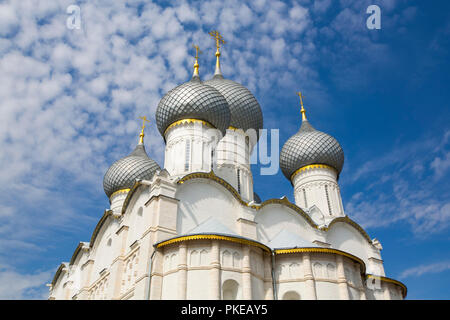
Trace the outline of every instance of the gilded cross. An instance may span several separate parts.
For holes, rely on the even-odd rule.
[[[217,51],[220,47],[220,43],[225,44],[225,40],[223,38],[217,30],[212,30],[214,31],[209,32],[209,35],[213,37],[215,39],[216,43]]]

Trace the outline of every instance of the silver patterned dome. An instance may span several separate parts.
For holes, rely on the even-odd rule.
[[[217,89],[226,99],[229,105],[231,116],[230,126],[245,130],[252,129],[256,130],[257,135],[259,136],[259,129],[263,129],[263,116],[260,105],[252,93],[246,88],[240,84],[231,80],[225,78],[220,74],[216,74],[211,80],[205,81],[205,84],[209,85]]]
[[[216,89],[201,82],[199,76],[194,76],[191,80],[172,89],[160,100],[156,112],[156,119],[158,130],[164,138],[165,129],[173,123],[179,120],[188,119],[196,119],[206,121],[219,130],[225,135],[225,131],[229,127],[231,115],[228,104],[224,96]]]
[[[103,185],[106,195],[110,198],[113,193],[120,190],[131,188],[134,184],[136,179],[144,179],[148,180],[151,179],[155,172],[160,169],[159,165],[153,160],[148,157],[144,145],[139,143],[131,154],[113,163],[106,173],[103,180]]]
[[[341,172],[344,162],[344,152],[338,141],[333,137],[323,132],[316,130],[312,126],[307,120],[303,120],[300,130],[285,143],[280,154],[280,166],[283,173],[287,179],[291,180],[292,174],[299,169],[307,165],[316,164],[323,164],[328,165],[336,169],[338,174]]]

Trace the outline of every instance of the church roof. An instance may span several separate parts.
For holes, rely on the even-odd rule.
[[[271,249],[292,248],[306,248],[319,247],[319,246],[309,241],[304,239],[298,235],[287,230],[283,229],[271,240],[267,244]]]

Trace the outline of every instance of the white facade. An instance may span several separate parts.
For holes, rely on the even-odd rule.
[[[106,210],[93,233],[90,243],[80,243],[69,262],[62,264],[56,273],[51,286],[50,299],[402,299],[406,294],[406,288],[399,282],[385,277],[379,242],[369,238],[362,228],[346,216],[339,216],[325,222],[310,216],[302,209],[285,198],[268,200],[258,204],[244,200],[230,183],[211,172],[192,172],[174,177],[162,169],[149,181],[140,181],[127,193],[117,195],[111,202],[111,210]],[[320,171],[317,179],[330,179],[330,173]],[[311,201],[311,205],[323,208],[324,204]],[[339,208],[339,201],[334,207]]]

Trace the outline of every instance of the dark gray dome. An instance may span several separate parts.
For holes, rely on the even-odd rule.
[[[143,179],[147,180],[151,179],[156,170],[160,170],[159,165],[153,160],[148,157],[143,144],[139,144],[131,154],[117,161],[109,168],[104,177],[103,182],[104,190],[109,199],[114,192],[120,190],[130,188],[134,185],[136,179]]]
[[[259,129],[263,129],[263,115],[259,103],[250,91],[240,84],[228,79],[224,79],[222,75],[215,75],[213,79],[204,82],[209,85],[217,89],[226,99],[230,108],[231,116],[230,126],[241,129],[245,131],[251,128],[252,129],[256,130],[258,137],[259,135]]]
[[[293,173],[304,166],[314,164],[323,164],[328,165],[336,169],[338,174],[341,172],[344,162],[344,153],[342,148],[335,138],[323,132],[317,130],[312,127],[307,120],[304,120],[299,131],[286,142],[283,147],[280,154],[280,166],[284,175],[290,180]]]
[[[164,133],[168,126],[179,120],[188,119],[196,119],[203,120],[209,123],[219,130],[225,135],[226,130],[229,126],[231,116],[228,104],[224,96],[219,91],[212,87],[202,83],[198,77],[194,77],[192,80],[176,87],[168,92],[159,102],[156,113],[156,119],[158,130],[164,138]]]

